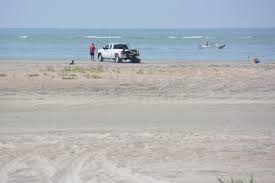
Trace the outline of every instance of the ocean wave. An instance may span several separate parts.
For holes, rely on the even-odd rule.
[[[24,36],[19,36],[18,38],[22,39],[26,39],[30,36],[22,35]]]
[[[244,36],[239,38],[243,39],[250,39],[254,37],[251,36]]]
[[[173,39],[177,39],[179,37],[172,36],[168,36],[168,38]]]
[[[217,37],[204,37],[207,39],[215,39]]]
[[[168,36],[168,38],[173,39],[199,39],[204,37],[202,36],[190,36],[178,37],[172,36]]]
[[[204,37],[202,36],[186,36],[182,38],[186,39],[199,39]]]
[[[84,36],[84,38],[93,39],[121,39],[121,36]]]

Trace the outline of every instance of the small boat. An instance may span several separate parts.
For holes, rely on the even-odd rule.
[[[208,45],[204,45],[202,44],[198,46],[200,47],[199,48],[203,49],[206,48],[210,48],[212,47]]]
[[[207,42],[203,44],[200,44],[199,47],[201,49],[207,48],[211,48],[213,46]]]
[[[216,45],[215,47],[218,49],[222,49],[226,47],[226,45],[224,44],[222,45]]]
[[[211,48],[222,49],[226,47],[226,45],[225,44],[221,44],[211,43],[205,42],[207,43],[201,44],[199,46],[200,49]]]

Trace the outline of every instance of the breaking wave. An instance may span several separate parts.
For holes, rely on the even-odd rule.
[[[250,39],[254,37],[251,36],[244,36],[239,38],[243,39]]]
[[[121,39],[121,36],[84,36],[84,38],[93,39]]]
[[[178,37],[172,36],[168,36],[168,38],[173,39],[199,39],[204,37],[202,36],[190,36]]]
[[[179,37],[172,36],[168,36],[168,38],[173,39],[177,39]]]
[[[24,36],[19,36],[18,38],[22,39],[26,39],[30,36],[22,35]]]
[[[204,37],[202,36],[187,36],[182,38],[186,39],[199,39]]]

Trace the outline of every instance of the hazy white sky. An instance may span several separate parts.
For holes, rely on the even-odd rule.
[[[275,0],[135,0],[137,1],[129,0],[0,0],[0,27],[33,27],[38,28],[42,27],[61,28],[191,28],[206,27],[210,28],[219,27],[275,27]]]

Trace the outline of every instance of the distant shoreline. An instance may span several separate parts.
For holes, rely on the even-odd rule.
[[[257,30],[266,29],[275,29],[275,27],[181,27],[175,28],[177,27],[171,28],[143,28],[139,27],[135,28],[82,28],[64,27],[55,27],[57,28],[51,27],[0,27],[0,29],[44,29],[63,30],[191,30],[207,30],[220,29],[222,30],[227,29],[231,30],[238,29],[259,29]]]
[[[252,64],[251,59],[249,60],[251,61],[245,60],[247,61],[241,60],[231,60],[233,61],[225,60],[141,60],[141,64],[149,64],[147,63],[153,64],[164,63],[169,64],[173,64],[177,63],[182,64],[188,63],[189,64],[222,64],[220,65],[227,64]],[[109,60],[102,62],[97,61],[93,62],[87,59],[86,60],[82,59],[81,60],[73,59],[1,59],[0,57],[0,63],[6,63],[4,62],[13,63],[19,62],[30,63],[64,63],[64,64],[68,63],[72,60],[75,60],[75,63],[78,64],[97,63],[103,63],[101,64],[108,63],[114,63],[114,61],[110,60]],[[260,60],[262,61],[261,64],[274,64],[275,62],[275,60]],[[121,63],[123,64],[128,64],[126,63],[128,62]],[[128,63],[129,64],[131,64],[132,63]]]

